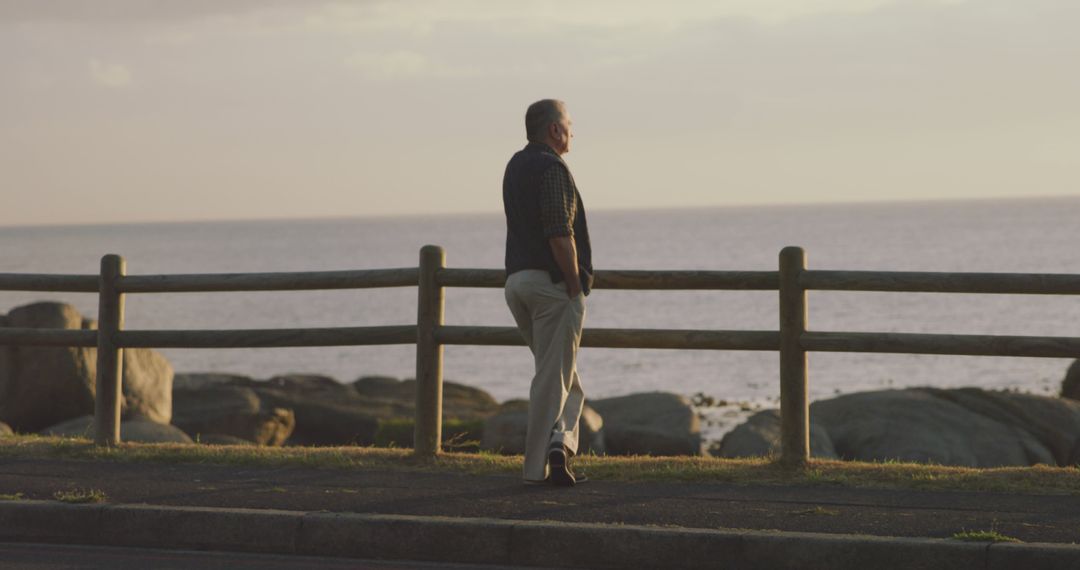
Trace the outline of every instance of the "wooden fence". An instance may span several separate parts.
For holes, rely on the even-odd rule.
[[[443,248],[429,245],[420,250],[419,267],[349,271],[230,274],[127,275],[124,260],[115,254],[102,257],[100,275],[0,274],[0,290],[56,292],[91,292],[99,294],[98,331],[0,328],[0,345],[96,347],[98,351],[97,390],[95,405],[95,444],[108,447],[119,442],[122,352],[126,348],[232,348],[415,344],[417,385],[414,452],[427,458],[439,453],[441,437],[443,345],[524,345],[516,329],[510,327],[452,326],[444,325],[444,287],[503,287],[506,278],[503,270],[446,268]],[[807,270],[804,250],[789,246],[780,252],[778,271],[677,271],[613,270],[597,272],[595,289],[652,290],[771,290],[779,292],[779,329],[774,331],[752,331],[588,328],[583,332],[582,347],[779,351],[783,463],[802,466],[809,457],[809,427],[806,355],[807,351],[1080,358],[1080,338],[1058,337],[807,331],[807,290],[1080,295],[1080,275],[1058,274],[958,273]],[[378,288],[416,286],[418,290],[418,322],[409,325],[323,328],[211,330],[124,330],[124,299],[126,294],[201,292]]]

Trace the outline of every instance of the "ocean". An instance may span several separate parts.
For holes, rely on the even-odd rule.
[[[590,226],[597,269],[774,270],[782,246],[804,246],[811,269],[1080,273],[1080,198],[1044,199],[713,208],[643,211],[590,211]],[[419,248],[428,243],[445,246],[450,267],[501,268],[505,228],[501,213],[450,216],[0,228],[0,273],[97,273],[101,255],[112,252],[126,257],[129,274],[335,270],[417,266]],[[1080,336],[1080,299],[1042,296],[811,292],[808,299],[810,330]],[[210,329],[387,325],[416,323],[416,288],[378,290],[128,295],[127,329]],[[772,352],[683,351],[586,348],[579,355],[584,389],[593,398],[656,390],[705,395],[745,410],[778,405],[778,355]],[[942,387],[972,386],[1055,394],[1070,359],[812,353],[808,356],[811,400],[856,391],[927,385]],[[588,298],[586,327],[621,327],[777,330],[777,292],[596,291]],[[264,378],[285,373],[322,373],[347,383],[363,375],[413,376],[415,363],[413,346],[267,349],[163,350],[178,372],[219,371]],[[533,365],[525,348],[449,346],[445,350],[445,378],[485,389],[501,400],[526,397]],[[513,326],[500,289],[451,289],[446,292],[446,324]],[[96,295],[0,291],[0,311],[37,300],[67,300],[91,318],[96,315]],[[741,415],[729,409],[711,422],[724,430]]]

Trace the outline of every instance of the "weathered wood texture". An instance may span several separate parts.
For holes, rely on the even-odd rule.
[[[800,274],[805,270],[806,264],[805,252],[799,247],[786,247],[781,251],[779,259],[779,325],[781,424],[781,461],[788,466],[802,466],[809,460],[809,419],[806,351],[799,342],[806,329],[807,318],[806,291],[799,283]]]
[[[416,327],[412,325],[395,326],[350,327],[330,328],[207,330],[133,330],[123,331],[118,334],[119,345],[128,348],[253,348],[339,346],[397,344],[414,344],[416,340]]]
[[[99,275],[28,274],[0,273],[0,290],[17,291],[62,292],[79,292],[98,293]]]
[[[445,267],[445,251],[441,247],[429,245],[421,248],[418,295],[418,311],[416,333],[416,373],[417,383],[414,430],[414,454],[419,457],[435,457],[441,450],[442,405],[443,385],[443,346],[436,338],[437,330],[444,324],[444,307],[445,303],[444,288],[437,282],[437,273]]]
[[[125,274],[126,264],[122,257],[110,254],[103,257],[101,262],[97,343],[97,365],[95,405],[95,446],[116,446],[120,440],[120,419],[123,363],[122,350],[118,341],[118,332],[123,329],[125,296],[118,291],[116,286],[119,278]]]
[[[594,328],[583,330],[581,346],[596,348],[698,349],[703,350],[723,350],[776,351],[779,346],[779,334],[774,331],[671,330],[667,329],[616,329]],[[510,327],[467,326],[444,326],[437,331],[436,338],[441,344],[454,345],[523,346],[524,342],[516,328]]]
[[[341,271],[263,273],[145,275],[125,277],[120,281],[119,288],[124,293],[161,293],[296,290],[375,288],[416,286],[418,282],[418,268],[395,268],[364,270]]]
[[[800,283],[806,289],[819,290],[956,293],[987,294],[1050,294],[1073,295],[1080,294],[1080,275],[1064,274],[962,273],[807,270],[801,274]]]
[[[97,347],[97,331],[91,330],[70,330],[26,328],[0,328],[0,346],[51,346],[74,347]]]
[[[855,332],[807,332],[802,336],[801,343],[806,350],[825,352],[861,352],[985,356],[1072,358],[1080,358],[1080,338],[1067,337],[929,334]]]
[[[595,287],[599,289],[652,290],[778,290],[778,274],[774,271],[696,271],[689,270],[667,271],[634,270],[604,270],[596,272]]]
[[[692,271],[604,270],[596,272],[594,289],[648,290],[776,290],[778,286],[777,272],[763,271]],[[484,269],[462,269],[448,268],[439,271],[438,280],[441,285],[448,287],[468,287],[499,288],[505,285],[505,274],[504,270]]]

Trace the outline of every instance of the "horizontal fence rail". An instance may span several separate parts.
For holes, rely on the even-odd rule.
[[[806,289],[842,291],[917,292],[934,293],[1001,294],[1065,295],[1080,295],[1080,275],[1064,274],[957,273],[921,272],[843,271],[807,270],[799,276],[799,284]]]
[[[126,330],[118,332],[117,338],[120,348],[256,348],[382,345],[416,343],[416,325],[398,326],[285,329],[194,330],[171,330],[165,331],[143,330]]]
[[[0,290],[13,291],[58,292],[76,292],[99,293],[99,275],[26,274],[0,273]]]
[[[415,344],[417,348],[417,407],[415,451],[420,457],[438,454],[441,439],[442,347],[448,345],[524,346],[517,328],[492,326],[449,326],[444,324],[444,287],[502,288],[507,280],[503,269],[445,268],[445,252],[434,245],[422,248],[419,267],[334,271],[150,275],[126,275],[123,258],[105,255],[99,275],[73,275],[0,273],[0,290],[51,292],[97,293],[100,301],[99,330],[63,330],[0,326],[0,346],[98,347],[98,392],[95,408],[98,445],[115,445],[119,440],[120,351],[126,348],[253,348]],[[779,292],[780,330],[752,331],[592,328],[582,331],[582,347],[611,348],[773,351],[780,352],[782,461],[799,466],[809,457],[806,352],[842,352],[1062,358],[1080,358],[1080,338],[1067,337],[820,331],[807,329],[807,291],[842,291],[985,294],[1080,295],[1080,274],[1056,274],[807,270],[803,249],[791,247],[781,251],[779,271],[647,270],[605,270],[596,272],[594,288],[610,290],[722,290]],[[383,288],[418,287],[417,324],[385,326],[214,330],[123,330],[125,294],[270,291]]]
[[[345,271],[299,272],[220,274],[189,274],[126,276],[118,280],[118,291],[126,293],[232,292],[314,290],[377,288],[418,286],[418,270],[414,268]]]
[[[774,271],[690,271],[682,270],[660,271],[636,270],[602,270],[595,273],[594,289],[654,290],[778,290],[778,273]],[[437,278],[440,285],[447,287],[501,288],[505,285],[506,277],[504,270],[447,268],[439,271]]]
[[[767,351],[779,350],[779,337],[776,331],[727,331],[705,330],[635,329],[591,328],[583,331],[581,343],[582,347],[611,348],[677,349]],[[525,342],[516,328],[509,327],[455,326],[442,326],[435,336],[443,345],[525,346]]]
[[[1080,338],[1067,337],[973,335],[894,333],[828,332],[808,331],[801,336],[801,344],[806,350],[825,352],[856,352],[980,356],[1066,358],[1080,358]]]

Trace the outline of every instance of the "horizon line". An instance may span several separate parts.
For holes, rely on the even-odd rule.
[[[275,216],[244,218],[220,218],[157,220],[148,219],[120,221],[0,224],[0,229],[88,228],[112,226],[183,225],[187,224],[254,223],[282,221],[299,222],[344,221],[351,220],[388,220],[410,218],[437,218],[494,215],[502,213],[499,209],[441,212],[392,213],[368,215],[338,215],[289,217],[285,216]],[[648,207],[591,208],[589,212],[633,212],[652,211],[673,212],[704,209],[713,210],[762,209],[797,208],[821,206],[825,207],[905,205],[987,202],[1007,202],[1080,199],[1080,195],[1070,194],[1045,194],[1029,196],[993,196],[962,198],[953,197],[900,199],[894,198],[856,200],[788,202],[784,203],[769,202],[736,204],[714,204]]]

